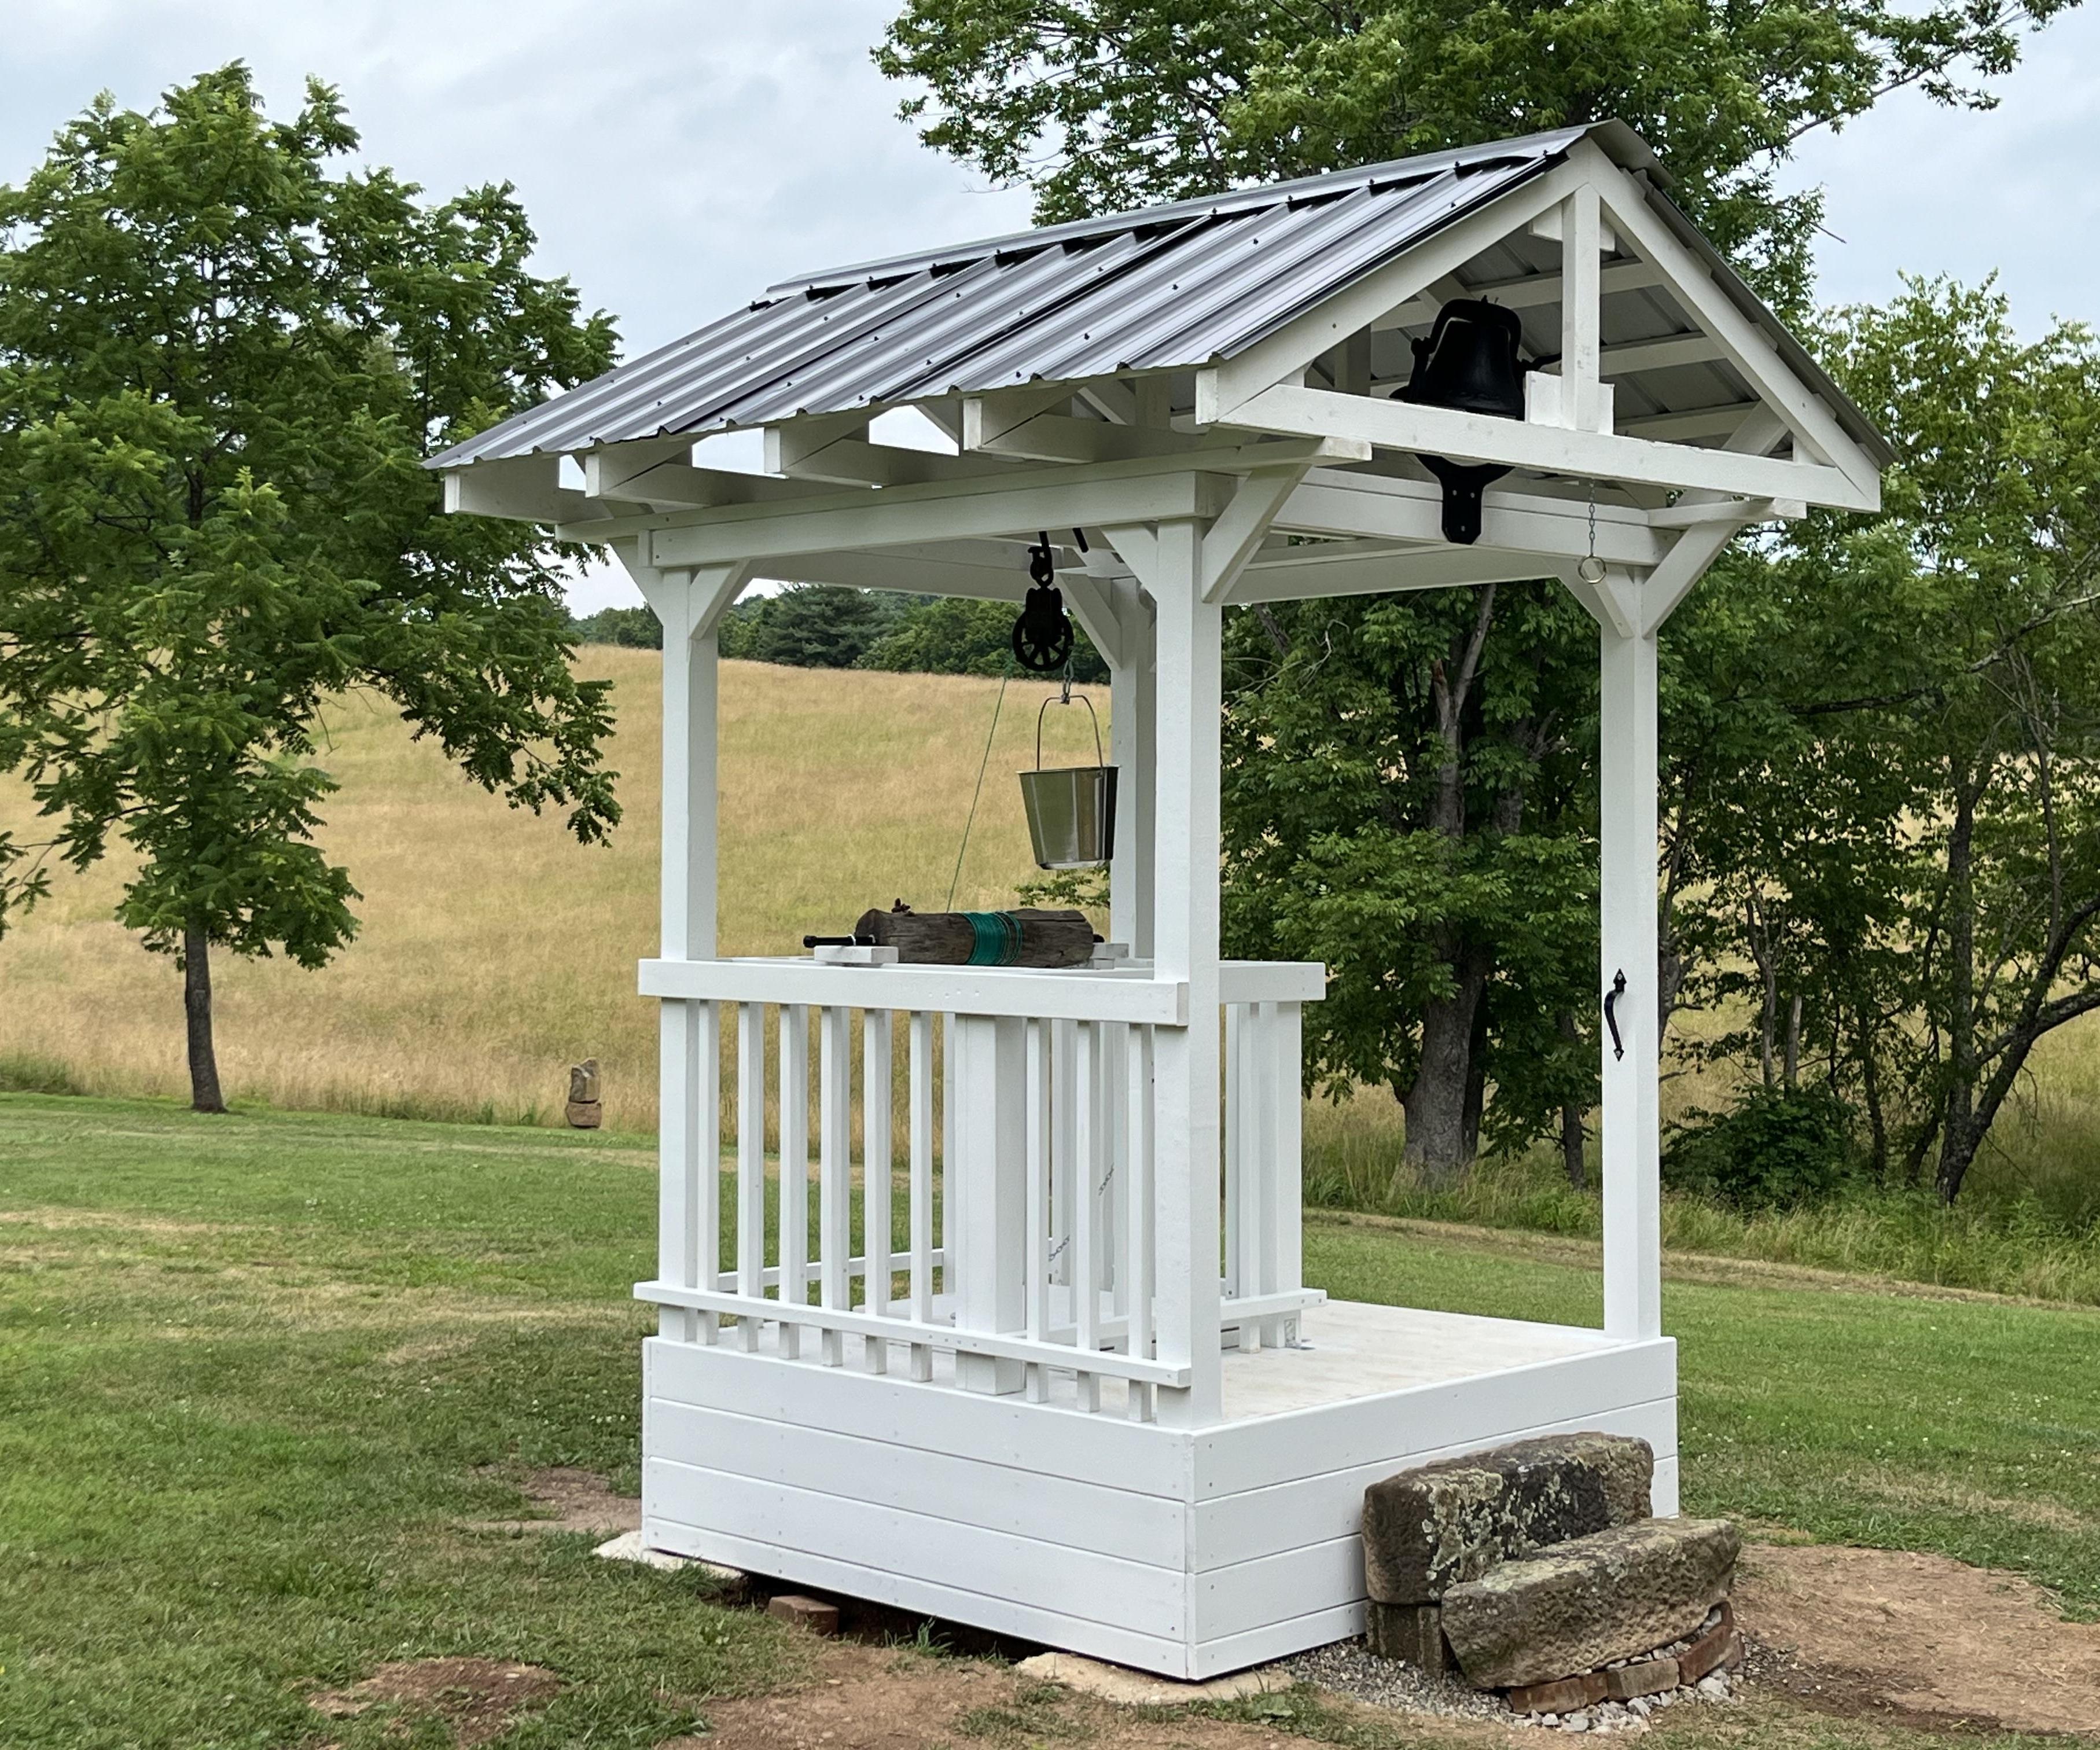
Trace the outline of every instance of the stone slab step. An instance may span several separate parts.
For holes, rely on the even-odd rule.
[[[1644,1519],[1561,1542],[1524,1559],[1505,1562],[1449,1589],[1443,1598],[1442,1631],[1467,1679],[1483,1688],[1507,1689],[1547,1682],[1638,1655],[1697,1632],[1712,1608],[1725,1598],[1740,1545],[1740,1532],[1726,1520]]]
[[[1362,1523],[1367,1595],[1374,1603],[1401,1606],[1434,1605],[1454,1585],[1477,1579],[1498,1563],[1648,1516],[1654,1460],[1646,1441],[1595,1431],[1529,1439],[1400,1473],[1367,1489]]]

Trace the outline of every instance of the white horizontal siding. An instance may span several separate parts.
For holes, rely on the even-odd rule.
[[[1042,1538],[1051,1527],[1058,1540],[1071,1547],[1179,1571],[1186,1558],[1184,1504],[1122,1489],[828,1430],[743,1416],[658,1399],[649,1404],[651,1453],[684,1465],[765,1479],[795,1488],[848,1496],[864,1502],[1017,1536]]]
[[[903,1447],[1180,1501],[1189,1496],[1193,1437],[1163,1426],[1023,1403],[1017,1395],[1001,1397],[929,1387],[901,1378],[743,1352],[726,1342],[712,1347],[656,1340],[644,1342],[645,1396],[811,1428],[823,1429]]]
[[[1065,1546],[1056,1540],[1060,1523],[1046,1519],[1043,1538],[1031,1538],[774,1481],[651,1457],[644,1465],[645,1519],[654,1525],[670,1522],[714,1530],[779,1551],[845,1558],[866,1567],[911,1575],[932,1584],[1090,1616],[1111,1627],[1169,1642],[1183,1635],[1187,1618],[1188,1576],[1184,1572]],[[840,1490],[853,1488],[858,1479],[846,1475],[836,1479]]]
[[[1195,1510],[1190,1558],[1193,1569],[1201,1571],[1255,1559],[1264,1554],[1357,1533],[1365,1489],[1399,1471],[1515,1439],[1590,1430],[1646,1439],[1657,1454],[1659,1481],[1661,1463],[1674,1461],[1676,1435],[1674,1400],[1664,1399],[1619,1409],[1595,1411],[1563,1421],[1478,1439],[1464,1439],[1412,1450],[1401,1444],[1414,1432],[1403,1424],[1394,1430],[1395,1450],[1373,1461],[1200,1501]]]
[[[1063,1609],[929,1580],[916,1570],[868,1565],[864,1560],[783,1548],[726,1532],[666,1519],[645,1519],[644,1536],[648,1545],[928,1616],[968,1624],[1175,1677],[1195,1675],[1194,1657],[1181,1631],[1171,1636],[1148,1635],[1106,1624],[1091,1614],[1092,1599],[1065,1598]]]

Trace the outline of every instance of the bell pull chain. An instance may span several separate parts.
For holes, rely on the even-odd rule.
[[[1593,478],[1588,484],[1588,553],[1578,563],[1577,571],[1578,578],[1586,584],[1595,585],[1602,583],[1606,575],[1606,566],[1596,553],[1597,509],[1595,494],[1595,483]]]

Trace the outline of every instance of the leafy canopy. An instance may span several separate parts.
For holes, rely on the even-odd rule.
[[[1915,85],[1943,103],[1981,107],[1994,101],[1983,83],[2014,64],[2023,27],[2044,23],[2076,0],[1938,0],[1904,7],[1880,0],[909,0],[875,55],[882,71],[924,86],[902,108],[929,143],[1001,182],[1032,185],[1044,223],[1617,116],[1643,134],[1680,181],[1674,192],[1719,245],[1758,275],[1769,297],[1798,305],[1807,293],[1807,245],[1819,214],[1814,199],[1777,199],[1772,166],[1802,133],[1863,114],[1891,89]]]
[[[64,129],[25,183],[0,189],[0,769],[25,775],[51,835],[37,844],[0,836],[0,919],[44,892],[52,853],[84,868],[121,838],[138,858],[119,915],[157,950],[202,940],[318,966],[354,932],[350,876],[313,841],[332,780],[314,759],[331,692],[375,687],[478,783],[530,809],[560,806],[579,838],[599,838],[619,817],[601,750],[610,726],[606,685],[573,678],[554,550],[523,525],[442,515],[439,484],[421,465],[439,447],[608,365],[614,337],[604,316],[580,317],[572,289],[527,271],[533,234],[507,187],[484,187],[434,205],[390,173],[330,174],[358,142],[333,90],[313,82],[291,120],[267,120],[245,67],[234,64],[170,91],[151,115],[120,110],[105,96]]]

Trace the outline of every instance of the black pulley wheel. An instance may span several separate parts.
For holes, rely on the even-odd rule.
[[[1062,670],[1071,657],[1074,640],[1073,626],[1061,604],[1061,593],[1052,586],[1039,585],[1029,590],[1023,608],[1013,625],[1010,644],[1016,660],[1023,669],[1039,674]]]

